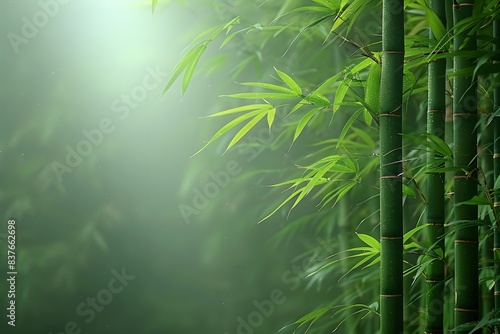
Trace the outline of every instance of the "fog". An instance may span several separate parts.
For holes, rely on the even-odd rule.
[[[217,96],[229,91],[233,81],[223,70],[211,75],[196,75],[186,93],[182,95],[179,82],[162,95],[171,71],[193,38],[219,21],[209,3],[198,7],[180,2],[160,2],[153,16],[150,1],[108,0],[67,1],[43,0],[38,1],[4,1],[0,2],[1,62],[2,114],[0,146],[2,221],[0,233],[1,277],[4,284],[9,277],[10,295],[3,287],[1,295],[1,333],[209,333],[274,332],[303,315],[304,311],[296,308],[301,302],[303,282],[291,265],[296,252],[293,248],[277,251],[270,241],[280,227],[280,223],[257,224],[263,214],[247,213],[266,190],[238,178],[243,170],[250,171],[256,163],[235,152],[222,156],[219,143],[192,157],[221,125],[220,121],[200,117],[224,109],[223,100]],[[15,236],[13,268],[7,269],[8,235]]]

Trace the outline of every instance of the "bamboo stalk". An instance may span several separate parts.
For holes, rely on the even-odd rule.
[[[427,193],[428,205],[427,210],[428,240],[433,247],[430,251],[429,257],[436,259],[427,267],[426,278],[425,329],[425,333],[443,333],[444,287],[444,255],[445,247],[444,243],[445,197],[444,191],[445,173],[432,173],[427,176]],[[440,59],[429,63],[428,68],[428,98],[427,131],[443,140],[445,139],[445,119],[446,97],[445,93],[446,77],[446,59]],[[446,10],[444,0],[430,0],[430,7],[446,27]],[[437,156],[431,151],[426,158],[429,165],[435,165]],[[435,38],[431,29],[428,37]],[[440,163],[435,167],[444,167],[444,163]]]
[[[494,169],[494,179],[497,180],[500,176],[500,143],[498,139],[500,136],[500,121],[499,117],[495,117],[493,121],[494,133],[494,153],[493,157]],[[494,303],[496,310],[500,309],[500,266],[496,262],[495,267]],[[495,222],[494,227],[494,257],[495,261],[500,260],[500,232],[498,226],[498,222]],[[494,103],[493,111],[497,111],[500,106],[500,89],[496,87],[493,93],[493,105]],[[494,21],[493,26],[493,37],[497,39],[500,38],[500,24],[498,21]],[[498,212],[497,206],[498,208],[500,205],[500,193],[496,192],[494,195],[494,203],[495,211]],[[496,43],[493,46],[494,51],[500,50],[500,48]]]
[[[402,238],[403,234],[402,201],[402,140],[400,135],[402,128],[402,119],[401,114],[402,102],[404,48],[404,0],[383,0],[382,41],[383,48],[382,57],[382,63],[379,118],[380,122],[380,214],[381,272],[380,288],[381,292],[381,302],[380,309],[381,321],[380,326],[382,334],[398,334],[403,333],[403,251]]]
[[[454,183],[455,221],[457,222],[455,234],[455,326],[478,320],[479,289],[478,278],[478,227],[472,223],[477,220],[477,205],[455,205],[471,199],[477,192],[477,133],[476,129],[477,115],[477,85],[471,76],[457,76],[454,80],[453,100],[454,132],[454,166],[462,168],[454,175]],[[455,27],[461,21],[473,15],[473,1],[462,1],[455,2],[453,9]],[[454,42],[454,50],[476,50],[476,37],[465,32],[455,33]],[[454,56],[454,67],[455,71],[469,68],[475,64],[473,59],[460,56]],[[469,331],[456,331],[461,334]]]

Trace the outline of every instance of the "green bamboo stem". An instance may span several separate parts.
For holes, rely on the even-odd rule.
[[[500,143],[498,139],[500,136],[500,121],[499,117],[495,117],[493,121],[494,133],[494,146],[493,150],[494,178],[496,181],[500,176]],[[495,262],[495,275],[494,300],[495,310],[500,310],[500,265]],[[494,257],[495,261],[500,261],[500,232],[498,226],[498,222],[495,222],[494,227]],[[494,106],[492,110],[496,111],[500,106],[500,90],[498,87],[494,89],[493,96],[493,102]],[[498,21],[494,21],[493,26],[493,37],[497,39],[500,38],[500,25]],[[497,213],[500,206],[500,193],[496,192],[494,195],[494,208]],[[495,51],[500,50],[500,46],[494,43],[493,48]]]
[[[493,124],[488,125],[483,127],[481,133],[481,145],[482,147],[480,159],[482,163],[482,168],[485,174],[485,180],[489,192],[493,189],[494,181],[494,174],[493,157],[492,153],[493,149]],[[481,248],[481,273],[480,277],[484,279],[487,277],[491,277],[493,269],[492,263],[493,257],[493,234],[490,233],[492,224],[488,214],[484,217],[486,226],[480,228],[480,234],[483,245]],[[494,309],[494,298],[493,291],[489,289],[487,284],[483,283],[481,286],[481,319]],[[482,109],[489,113],[492,113],[492,104],[484,105]],[[483,333],[489,333],[487,329],[483,329]]]
[[[427,193],[428,205],[427,209],[428,241],[434,246],[430,251],[429,257],[436,259],[427,267],[426,274],[425,333],[443,333],[444,287],[444,253],[445,247],[444,243],[445,197],[444,191],[445,173],[432,173],[427,176]],[[445,93],[446,83],[446,59],[441,59],[428,63],[428,99],[427,132],[445,140],[445,119],[446,97]],[[446,10],[444,0],[430,0],[430,7],[446,27]],[[429,152],[427,159],[428,164],[435,166],[437,157],[434,152]],[[434,167],[445,167],[441,163]],[[434,38],[431,30],[429,38]]]
[[[402,105],[403,72],[404,52],[404,0],[383,0],[382,43],[382,63],[379,118],[380,124],[380,216],[381,270],[380,291],[381,295],[380,314],[380,326],[382,334],[403,334],[403,249],[402,238],[403,234],[402,203],[402,140],[400,135],[402,128],[402,119],[401,115]]]
[[[456,76],[454,80],[453,100],[454,132],[454,166],[462,168],[454,175],[454,200],[455,204],[469,200],[477,194],[477,133],[476,129],[477,115],[477,84],[473,81],[471,76]],[[455,235],[455,326],[478,320],[478,297],[479,293],[478,274],[478,227],[472,224],[477,218],[477,205],[455,205],[454,211],[457,224]],[[455,27],[462,20],[472,16],[473,10],[473,0],[455,2],[453,9]],[[454,41],[454,50],[476,50],[476,37],[463,32],[455,34]],[[473,66],[475,60],[461,56],[454,56],[454,68],[456,72]],[[456,331],[461,334],[469,331]]]

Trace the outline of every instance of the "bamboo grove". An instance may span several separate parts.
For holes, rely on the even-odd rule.
[[[323,304],[310,305],[310,312],[285,327],[284,331],[319,333],[335,330],[344,333],[442,333],[446,331],[496,333],[500,331],[500,239],[498,212],[500,200],[500,152],[499,31],[500,5],[495,1],[409,0],[366,1],[362,0],[234,1],[231,7],[220,1],[201,2],[212,7],[226,22],[201,33],[189,47],[173,69],[165,91],[182,78],[181,88],[184,95],[196,70],[206,60],[204,69],[214,70],[219,66],[225,69],[237,92],[222,96],[225,105],[209,111],[211,117],[224,117],[229,121],[209,138],[200,151],[222,142],[224,155],[262,148],[262,158],[245,177],[265,189],[262,204],[254,208],[260,224],[286,220],[275,240],[283,248],[286,240],[306,234],[326,240],[335,251],[312,262],[303,279],[325,291]],[[224,62],[212,61],[206,53],[226,55]],[[267,131],[270,141],[253,140],[262,130]],[[282,156],[281,163],[270,164],[271,157]],[[153,1],[153,10],[160,5]]]

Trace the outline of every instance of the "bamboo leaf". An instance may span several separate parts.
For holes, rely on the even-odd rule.
[[[355,65],[354,65],[350,71],[353,74],[357,73],[373,64],[374,63],[373,59],[369,58],[367,58],[362,61]]]
[[[371,136],[366,132],[359,129],[355,127],[351,127],[351,128],[355,133],[357,137],[357,138],[361,138],[367,145],[373,149],[375,148],[375,142]]]
[[[290,195],[282,202],[269,214],[263,218],[258,222],[258,224],[262,223],[262,222],[270,217],[285,205],[292,199],[299,194],[302,190],[303,189],[299,189],[295,191]]]
[[[374,257],[379,256],[379,253],[375,253],[377,254],[372,254],[368,255],[364,258],[358,262],[352,267],[344,274],[339,278],[339,282],[341,280],[350,273],[356,269],[360,267],[366,263],[374,258]],[[372,262],[374,262],[373,264],[377,263],[381,260],[377,260],[377,258]],[[369,264],[365,267],[367,267],[372,264]]]
[[[255,82],[244,82],[246,83],[241,83],[241,85],[256,87],[272,90],[288,94],[294,94],[296,93],[292,90],[288,88],[272,84],[267,83]]]
[[[239,17],[236,17],[224,25],[212,28],[205,31],[196,38],[193,43],[212,33],[208,39],[197,44],[184,55],[175,66],[171,73],[171,77],[164,89],[162,93],[163,94],[171,87],[183,71],[185,71],[182,86],[182,92],[185,92],[200,58],[208,46],[222,31],[226,29],[230,30],[235,24],[239,23]]]
[[[350,80],[345,79],[341,82],[336,92],[333,103],[333,111],[337,111],[339,108],[349,88]]]
[[[222,45],[218,48],[221,49],[235,37],[240,33],[243,31],[240,31],[242,30],[238,31],[228,35],[221,44]],[[247,30],[250,28],[247,28],[243,30]]]
[[[440,148],[436,150],[445,157],[452,157],[453,153],[449,146],[448,145],[444,140],[433,134],[428,133],[424,135],[439,147]]]
[[[196,52],[198,48],[202,46],[202,44],[199,44],[189,51],[181,58],[172,71],[170,80],[168,82],[162,93],[163,94],[164,93],[170,88],[180,75],[189,65],[192,62]]]
[[[307,100],[303,99],[293,107],[288,114],[289,115],[295,112],[301,108],[305,105],[310,105],[310,104]]]
[[[158,2],[158,0],[152,0],[152,13],[154,13],[156,7]]]
[[[256,116],[251,120],[244,126],[243,126],[233,138],[229,144],[225,151],[229,150],[232,146],[233,146],[250,130],[263,118],[268,114],[264,112],[262,112]]]
[[[311,191],[314,186],[318,185],[320,180],[330,169],[333,166],[338,162],[339,158],[337,158],[332,161],[319,169],[315,174],[313,178],[308,182],[301,192],[292,206],[293,209],[310,191]]]
[[[418,226],[405,233],[403,237],[403,243],[405,243],[417,232],[429,226],[428,224],[424,224],[419,226]]]
[[[436,136],[431,134],[423,134],[419,136],[415,136],[407,134],[402,134],[403,137],[411,140],[426,147],[427,147],[445,157],[452,157],[452,151],[449,147],[443,140]]]
[[[322,109],[322,107],[318,107],[311,110],[302,117],[297,126],[295,132],[293,140],[293,142],[296,140],[303,130],[309,121],[316,113]]]
[[[322,94],[334,84],[344,73],[344,71],[342,71],[332,76],[324,81],[318,88],[313,91],[313,93],[320,93]]]
[[[324,307],[307,314],[296,321],[295,320],[294,324],[299,324],[298,328],[299,328],[309,322],[311,322],[305,331],[306,332],[307,332],[311,326],[323,316],[330,310],[330,307]]]
[[[321,209],[335,198],[335,202],[333,203],[332,207],[336,205],[340,199],[344,197],[352,188],[359,183],[356,181],[351,181],[335,189],[326,195],[322,200],[321,205],[322,203]],[[352,170],[348,167],[339,165],[335,165],[337,166],[332,167],[331,171],[336,172],[348,172]]]
[[[317,6],[302,6],[304,7],[299,7],[292,10],[290,13],[303,11],[320,12],[329,12],[329,14],[332,10],[329,8]]]
[[[406,94],[410,93],[413,89],[415,85],[416,79],[415,75],[410,70],[406,70],[404,71],[403,82],[403,93]]]
[[[318,105],[324,107],[328,107],[330,106],[330,102],[326,97],[321,94],[316,92],[312,92],[312,93],[304,97],[304,100],[314,105]]]
[[[222,95],[222,96],[235,98],[242,99],[287,99],[296,98],[298,97],[294,94],[290,93],[278,93],[258,92],[248,92],[244,93],[239,93],[228,95]]]
[[[427,174],[432,173],[440,173],[455,172],[460,171],[463,169],[459,167],[448,167],[436,168],[430,167],[432,168],[427,168],[423,171]]]
[[[313,2],[315,2],[331,10],[335,11],[339,9],[338,5],[327,0],[313,0]]]
[[[445,37],[446,33],[446,29],[445,27],[434,11],[425,3],[425,1],[420,0],[419,3],[421,4],[421,8],[425,11],[428,23],[436,40],[440,41],[441,40]]]
[[[267,104],[249,104],[251,105],[246,105],[226,110],[209,115],[208,117],[216,117],[245,111],[254,110],[263,110],[270,109],[274,108],[271,105]]]
[[[194,156],[201,152],[203,150],[209,145],[217,139],[228,131],[232,129],[239,124],[248,119],[263,113],[263,111],[259,109],[259,110],[252,111],[243,115],[238,117],[239,118],[234,119],[225,125],[213,135],[213,137],[198,151],[194,154],[192,155]]]
[[[372,236],[365,234],[356,233],[357,236],[366,244],[374,249],[378,251],[380,251],[380,245],[379,241],[372,237]]]
[[[365,109],[358,109],[349,119],[344,126],[339,136],[337,145],[336,146],[337,149],[342,142],[348,131],[351,127],[354,122],[356,121],[359,116],[364,110]]]
[[[365,257],[369,256],[371,257],[364,262],[360,264],[362,264],[368,261],[376,255],[380,253],[379,252],[375,252],[374,253],[373,248],[369,248],[368,247],[369,251],[362,250],[358,250],[363,252],[343,257],[327,263],[323,265],[319,268],[311,272],[306,275],[306,279],[329,267],[335,264],[345,260],[361,257]],[[354,249],[350,249],[345,251],[345,252],[354,251]],[[354,269],[356,268],[352,268],[350,269]]]
[[[487,205],[489,206],[491,204],[489,200],[486,198],[481,197],[477,196],[474,196],[474,197],[466,201],[455,204],[458,206],[463,205]]]
[[[370,125],[371,125],[372,121],[373,121],[373,117],[371,113],[367,110],[364,110],[363,112],[364,120],[365,124]]]
[[[196,48],[192,58],[190,62],[186,68],[183,78],[182,87],[182,93],[186,93],[185,92],[193,75],[195,69],[199,61],[199,60],[206,49],[207,45],[208,44],[204,43],[197,48]]]
[[[403,193],[412,198],[416,198],[416,194],[408,185],[404,184],[403,185]]]
[[[290,87],[290,89],[298,95],[302,95],[302,90],[300,86],[289,76],[285,73],[278,70],[279,69],[274,68],[277,73],[286,85]]]
[[[413,285],[419,276],[422,275],[422,274],[431,263],[439,259],[436,258],[432,258],[428,260],[420,264],[419,263],[418,269],[414,276],[414,278],[411,284]]]
[[[372,115],[378,115],[380,91],[381,67],[379,63],[372,62],[366,83],[365,96],[365,101],[369,108]]]
[[[271,129],[272,125],[274,121],[276,112],[276,108],[271,108],[267,113],[267,120],[269,129]]]
[[[500,187],[500,177],[498,177],[495,182],[494,185],[494,190],[497,191]]]
[[[336,19],[330,31],[330,32],[334,32],[337,29],[352,16],[354,16],[358,11],[358,15],[362,10],[365,5],[366,7],[367,1],[365,0],[354,0],[353,2],[349,4],[347,8],[341,12],[341,13]]]

